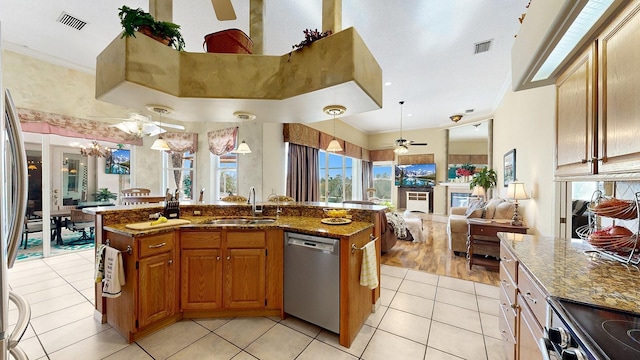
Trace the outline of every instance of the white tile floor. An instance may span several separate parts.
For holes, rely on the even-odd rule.
[[[94,320],[93,287],[94,256],[91,250],[44,259],[19,262],[9,272],[9,282],[14,291],[24,296],[32,307],[32,321],[19,346],[33,359],[257,359],[346,359],[388,360],[393,359],[423,359],[434,360],[457,359],[505,359],[498,330],[498,287],[383,265],[381,283],[381,308],[371,315],[350,348],[340,347],[337,335],[295,318],[248,318],[184,320],[129,345],[109,324],[100,324]],[[18,313],[14,308],[10,313],[10,323],[16,323]]]

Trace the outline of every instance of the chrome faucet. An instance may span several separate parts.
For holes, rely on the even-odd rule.
[[[256,217],[261,211],[257,211],[256,200],[255,187],[251,186],[250,189],[248,197],[247,204],[251,204],[252,206],[252,216]],[[250,195],[253,195],[253,202],[252,200],[252,196]]]

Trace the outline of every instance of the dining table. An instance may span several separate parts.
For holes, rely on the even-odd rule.
[[[71,214],[71,209],[67,209],[63,208],[64,209],[60,209],[50,210],[49,216],[53,221],[54,227],[55,225],[54,232],[54,236],[57,245],[64,245],[62,239],[61,231],[66,218],[68,218]],[[34,214],[38,216],[43,217],[43,211],[34,211]]]

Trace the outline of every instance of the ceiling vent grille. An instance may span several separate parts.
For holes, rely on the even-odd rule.
[[[487,52],[490,50],[492,42],[492,40],[488,40],[486,41],[480,42],[475,44],[474,47],[474,54],[478,54],[480,53]]]
[[[57,22],[61,23],[77,30],[82,30],[82,29],[86,24],[87,26],[87,22],[79,19],[63,11],[57,20]]]
[[[474,111],[474,109],[466,109],[465,112],[465,113],[469,114],[467,113],[473,113]]]

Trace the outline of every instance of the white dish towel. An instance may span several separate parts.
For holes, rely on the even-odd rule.
[[[375,241],[371,241],[362,248],[363,254],[360,278],[360,285],[365,286],[371,289],[375,289],[378,285],[377,265],[376,252]]]
[[[102,296],[105,297],[114,298],[121,295],[121,287],[126,284],[121,251],[114,248],[107,246],[105,250],[104,274]]]
[[[99,244],[96,249],[95,266],[94,279],[96,283],[101,283],[104,277],[104,257],[106,245],[102,244]]]

